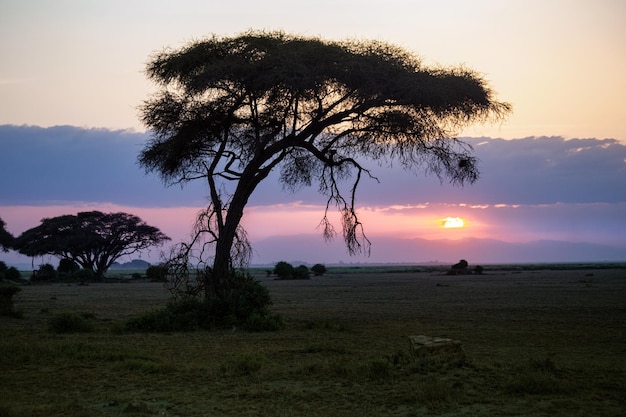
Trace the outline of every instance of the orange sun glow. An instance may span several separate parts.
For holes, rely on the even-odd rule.
[[[465,223],[463,219],[459,217],[448,217],[444,219],[443,220],[443,227],[446,228],[461,228],[465,226]]]

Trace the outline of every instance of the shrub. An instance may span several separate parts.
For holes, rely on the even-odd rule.
[[[80,269],[74,273],[74,276],[80,283],[84,283],[89,281],[93,281],[95,274],[91,269],[83,268],[84,269]]]
[[[39,266],[39,270],[33,271],[33,274],[31,280],[41,282],[53,281],[57,279],[57,272],[52,264],[47,263]]]
[[[159,332],[192,331],[209,327],[205,321],[210,314],[210,306],[206,303],[194,297],[182,297],[184,298],[174,299],[169,302],[165,308],[157,310],[129,319],[126,324],[126,330],[144,332]]]
[[[165,282],[167,278],[168,270],[167,266],[162,264],[157,265],[152,265],[147,268],[146,273],[147,278],[154,282]]]
[[[57,314],[50,319],[49,323],[49,327],[52,332],[57,334],[78,333],[84,333],[93,331],[94,328],[93,323],[88,320],[84,314],[64,312]]]
[[[327,272],[327,268],[322,264],[319,264],[319,263],[312,266],[311,270],[314,274],[316,276],[321,276],[325,273]]]
[[[127,331],[159,332],[191,331],[204,329],[209,330],[215,328],[231,326],[240,326],[247,330],[258,331],[278,330],[283,326],[281,317],[269,313],[271,301],[268,289],[246,274],[236,273],[231,280],[232,285],[230,290],[220,295],[205,299],[190,295],[185,296],[171,300],[165,308],[153,311],[128,320],[125,326]]]
[[[21,278],[21,274],[17,268],[13,267],[9,267],[5,273],[5,279],[11,281],[19,281]]]
[[[77,271],[81,268],[72,260],[67,258],[62,258],[59,262],[59,264],[57,268],[57,272],[60,274],[70,277]]]
[[[0,286],[0,315],[11,316],[16,315],[14,308],[13,296],[22,290],[20,288],[12,285],[7,286],[3,285],[4,286]]]
[[[294,270],[292,274],[292,278],[295,279],[309,279],[309,270],[305,265],[301,265],[294,269]]]
[[[274,270],[274,274],[280,279],[290,279],[292,276],[294,272],[294,267],[290,264],[284,261],[279,261],[275,266]]]

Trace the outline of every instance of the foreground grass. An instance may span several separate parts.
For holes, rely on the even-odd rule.
[[[287,320],[286,330],[270,333],[248,333],[233,329],[211,332],[163,334],[127,334],[116,331],[127,316],[157,307],[167,298],[159,284],[102,284],[79,288],[64,286],[25,287],[15,306],[24,312],[24,319],[0,317],[0,416],[433,416],[438,415],[619,416],[626,407],[625,337],[623,330],[626,314],[623,304],[626,282],[613,274],[560,271],[556,273],[507,274],[481,278],[412,274],[331,276],[305,282],[266,281],[275,302],[275,309]],[[413,333],[456,338],[463,341],[468,361],[461,367],[430,367],[412,360],[407,337]],[[79,314],[94,324],[90,333],[60,334],[50,331],[49,321],[63,311]]]

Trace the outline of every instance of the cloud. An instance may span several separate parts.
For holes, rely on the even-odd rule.
[[[0,127],[0,153],[2,160],[0,167],[0,177],[7,179],[0,184],[0,205],[46,205],[65,202],[108,203],[139,206],[167,207],[181,205],[203,205],[205,193],[200,184],[191,184],[183,189],[176,186],[165,188],[156,175],[146,175],[136,163],[139,151],[147,138],[146,134],[122,130],[86,129],[70,126],[42,127],[5,125]]]
[[[374,163],[366,163],[380,180],[363,179],[357,197],[358,206],[418,205],[428,203],[511,204],[600,203],[626,202],[626,145],[614,139],[565,139],[558,137],[532,137],[514,140],[483,138],[466,138],[462,140],[474,146],[476,156],[480,159],[481,176],[475,184],[461,188],[439,181],[436,177],[406,172],[398,168],[379,167]],[[155,173],[145,174],[137,164],[137,155],[148,138],[148,134],[122,130],[90,129],[68,126],[42,127],[5,125],[0,127],[0,153],[2,157],[0,176],[7,179],[0,186],[0,205],[47,204],[51,202],[98,202],[145,207],[204,206],[207,193],[201,180],[188,184],[182,189],[177,186],[165,188]],[[293,193],[282,189],[278,182],[278,173],[273,173],[257,189],[250,200],[250,205],[268,205],[300,201],[306,204],[325,204],[324,197],[319,195],[315,185]]]
[[[519,253],[537,253],[519,246],[531,242],[557,240],[580,244],[593,244],[596,251],[603,247],[624,248],[623,237],[626,233],[626,145],[614,139],[565,139],[558,137],[537,137],[509,140],[482,138],[462,139],[474,146],[476,156],[480,159],[481,176],[476,184],[462,188],[454,187],[431,176],[408,173],[398,169],[370,165],[380,182],[363,179],[357,197],[357,210],[374,245],[372,249],[376,257],[362,262],[396,258],[405,250],[399,246],[380,244],[391,237],[397,242],[420,238],[429,240],[494,239],[507,244],[515,244]],[[42,218],[94,209],[130,212],[159,227],[176,241],[187,238],[198,210],[206,204],[206,190],[202,181],[166,188],[156,174],[145,174],[137,164],[138,153],[148,138],[147,134],[123,130],[89,129],[69,126],[41,127],[0,125],[0,178],[0,215],[12,233],[17,234],[37,225]],[[330,251],[328,261],[335,259],[349,260],[339,238],[330,247],[325,246],[318,226],[324,212],[325,197],[319,195],[315,186],[292,193],[282,190],[276,172],[263,181],[251,198],[242,220],[255,248],[262,252],[268,250],[266,242],[277,242],[273,237],[314,234],[321,254]],[[446,217],[461,217],[465,223],[464,228],[446,229],[441,227]],[[330,212],[338,231],[342,230],[335,212]]]

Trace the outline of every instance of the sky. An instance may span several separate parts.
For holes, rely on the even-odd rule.
[[[619,0],[559,0],[325,1],[164,1],[0,0],[0,216],[14,236],[39,224],[41,218],[91,209],[132,212],[177,240],[186,237],[197,212],[205,203],[206,190],[199,184],[166,189],[155,175],[146,175],[136,164],[137,154],[148,136],[138,117],[138,107],[155,90],[143,73],[151,54],[214,34],[229,36],[251,29],[275,30],[330,39],[375,39],[394,43],[418,54],[426,65],[467,66],[484,75],[500,100],[512,103],[513,113],[501,123],[469,126],[458,134],[474,147],[482,175],[476,184],[459,189],[418,172],[414,175],[395,169],[376,170],[381,182],[365,183],[358,196],[358,208],[373,244],[371,257],[348,258],[339,241],[325,245],[317,229],[325,201],[311,188],[292,195],[281,189],[274,177],[267,180],[253,196],[243,219],[256,251],[252,262],[272,262],[284,257],[312,262],[394,262],[455,261],[469,253],[480,262],[626,259],[626,25],[626,2]],[[464,227],[444,228],[445,218],[462,218]],[[0,253],[0,259],[17,262],[19,256]],[[558,248],[536,242],[562,242]],[[482,246],[470,239],[499,243]],[[153,260],[158,250],[142,255]]]

